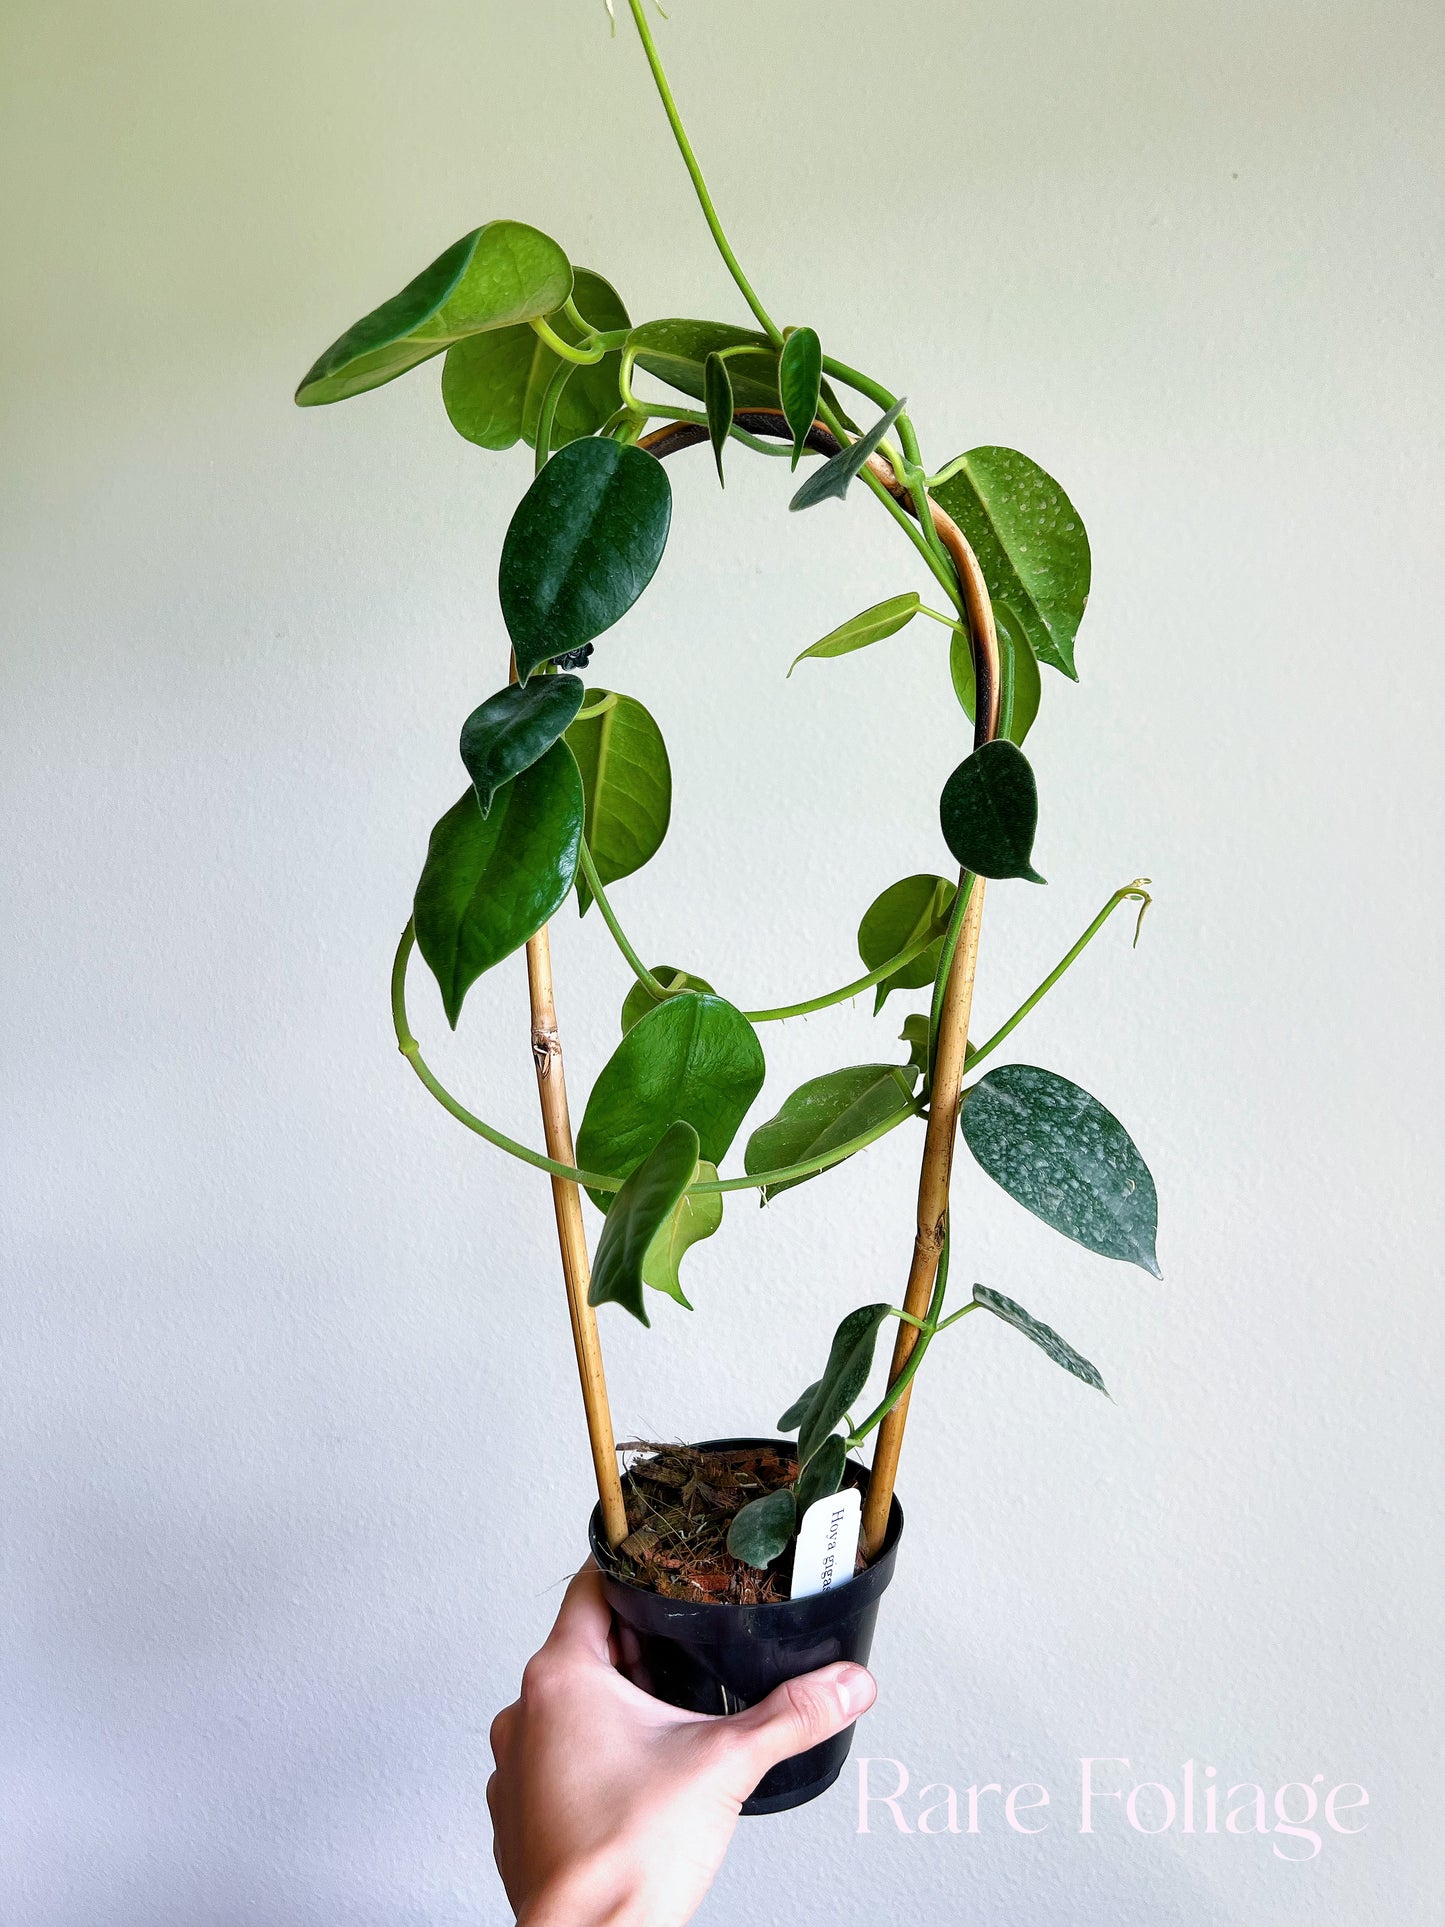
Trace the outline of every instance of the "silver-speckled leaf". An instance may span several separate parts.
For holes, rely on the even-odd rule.
[[[1077,1352],[1050,1327],[1035,1319],[1013,1300],[985,1286],[976,1285],[973,1294],[974,1302],[987,1309],[1032,1340],[1050,1359],[1092,1387],[1108,1395],[1102,1378],[1092,1363]]]

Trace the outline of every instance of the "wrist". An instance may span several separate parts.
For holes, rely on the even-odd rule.
[[[642,1927],[645,1918],[638,1894],[630,1883],[621,1878],[615,1866],[594,1865],[571,1870],[548,1881],[524,1906],[517,1916],[517,1927]]]

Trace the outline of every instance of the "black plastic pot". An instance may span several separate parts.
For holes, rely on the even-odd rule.
[[[604,1592],[621,1629],[625,1671],[635,1684],[671,1705],[709,1714],[731,1714],[756,1704],[784,1681],[836,1661],[867,1663],[881,1596],[892,1578],[904,1514],[895,1497],[882,1550],[863,1572],[826,1592],[795,1601],[746,1606],[667,1599],[612,1575],[598,1506],[588,1527],[593,1554],[601,1570]],[[748,1815],[783,1812],[816,1798],[837,1780],[850,1750],[854,1728],[850,1726],[834,1738],[786,1760],[768,1772],[741,1810]],[[715,1450],[767,1446],[785,1455],[793,1453],[793,1442],[759,1437],[703,1441],[700,1449]],[[850,1462],[847,1482],[866,1486],[867,1470]]]

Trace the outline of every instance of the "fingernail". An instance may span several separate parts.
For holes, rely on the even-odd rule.
[[[874,1682],[865,1668],[854,1664],[848,1664],[841,1668],[836,1681],[837,1690],[844,1711],[851,1717],[856,1717],[871,1705],[875,1696]]]

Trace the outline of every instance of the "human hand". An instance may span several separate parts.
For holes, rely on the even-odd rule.
[[[873,1705],[877,1687],[864,1667],[840,1662],[786,1683],[751,1710],[725,1717],[696,1714],[665,1705],[634,1686],[616,1670],[610,1643],[611,1617],[594,1564],[572,1579],[549,1639],[524,1669],[520,1698],[497,1716],[490,1733],[497,1768],[487,1785],[497,1864],[520,1927],[683,1927],[702,1901],[721,1863],[744,1801],[771,1766],[837,1733]]]

